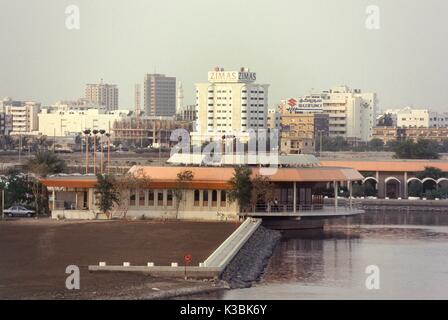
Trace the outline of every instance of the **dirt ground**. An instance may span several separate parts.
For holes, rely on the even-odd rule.
[[[90,273],[86,267],[104,260],[108,264],[122,264],[125,260],[134,265],[144,265],[148,262],[153,262],[157,265],[169,265],[173,262],[182,263],[185,254],[192,254],[193,258],[192,264],[196,265],[205,260],[219,245],[227,237],[238,227],[235,223],[135,221],[130,222],[118,221],[96,221],[92,222],[80,221],[56,221],[48,219],[21,219],[10,221],[0,221],[0,299],[76,299],[115,298],[136,298],[151,291],[197,286],[199,281],[190,281],[155,278],[144,274],[100,273]],[[68,265],[77,265],[80,269],[80,290],[66,290],[65,285],[66,275],[65,270]]]

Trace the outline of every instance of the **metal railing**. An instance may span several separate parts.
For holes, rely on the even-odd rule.
[[[54,203],[54,207],[53,205],[53,201],[51,200],[49,204],[51,209],[60,210],[88,210],[87,203],[80,203],[76,204],[76,202],[63,200],[56,200]]]

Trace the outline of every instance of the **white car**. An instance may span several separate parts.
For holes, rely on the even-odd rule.
[[[4,214],[8,216],[9,217],[18,216],[27,217],[31,217],[35,212],[34,210],[30,210],[22,206],[13,206],[8,209],[4,210]]]

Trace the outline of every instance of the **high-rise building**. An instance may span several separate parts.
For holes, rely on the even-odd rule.
[[[339,86],[320,93],[316,93],[300,98],[294,98],[283,100],[280,106],[280,108],[299,113],[304,112],[308,112],[317,113],[321,112],[329,114],[329,133],[331,137],[341,136],[349,140],[358,141],[367,141],[371,139],[376,120],[377,104],[376,93],[365,93],[358,89],[351,89],[346,86]]]
[[[117,86],[112,84],[104,84],[102,81],[98,84],[87,84],[85,90],[85,96],[86,100],[104,107],[109,111],[116,110],[118,109],[118,104],[119,94]]]
[[[151,116],[174,116],[176,112],[176,77],[168,77],[162,74],[146,74],[144,81],[144,107],[146,115]]]
[[[221,133],[239,132],[243,133],[250,129],[263,129],[267,128],[268,89],[269,85],[255,83],[256,79],[256,73],[252,72],[247,68],[242,68],[238,71],[226,71],[222,68],[217,67],[208,73],[208,83],[200,83],[196,84],[196,99],[197,115],[196,132],[192,133],[192,140],[195,145],[205,141],[209,141]]]
[[[182,113],[183,109],[183,101],[184,97],[183,90],[182,82],[179,82],[177,89],[177,95],[176,110],[176,114],[178,114]]]
[[[40,103],[35,102],[31,101],[15,101],[10,98],[6,98],[0,102],[0,112],[4,113],[7,116],[12,118],[12,129],[9,134],[31,134],[38,129],[38,115],[40,108]]]

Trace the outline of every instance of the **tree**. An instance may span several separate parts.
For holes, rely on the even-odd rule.
[[[34,202],[34,198],[30,182],[27,175],[24,174],[15,169],[13,169],[8,171],[6,177],[2,181],[2,185],[1,189],[5,188],[5,207],[7,208],[13,205],[18,204],[26,206],[31,206]]]
[[[120,194],[119,190],[117,190],[117,185],[115,177],[110,175],[97,174],[97,182],[95,186],[96,204],[100,209],[102,213],[106,214],[110,220],[111,215],[111,211],[114,205],[119,205],[121,201]]]
[[[395,153],[394,157],[400,159],[438,159],[439,157],[438,152],[439,148],[438,144],[434,141],[423,139],[419,139],[416,143],[411,140],[407,140],[403,142],[397,144],[394,149]]]
[[[126,219],[127,213],[129,206],[129,202],[131,191],[135,191],[141,189],[145,189],[149,187],[151,183],[151,177],[145,173],[142,168],[138,168],[135,172],[129,172],[123,175],[115,177],[115,187],[119,192],[119,196],[121,200],[116,210],[121,211],[124,220]]]
[[[34,158],[29,159],[24,167],[31,173],[31,181],[32,189],[35,200],[36,217],[38,215],[40,206],[45,212],[49,212],[48,199],[48,191],[46,187],[42,185],[40,179],[46,177],[50,174],[62,173],[66,171],[66,164],[64,160],[58,157],[54,152],[40,150],[35,154]]]
[[[368,146],[369,150],[378,151],[383,150],[384,146],[384,142],[380,139],[378,138],[374,138],[368,142]]]
[[[28,171],[37,175],[40,177],[45,177],[50,174],[53,174],[65,172],[67,168],[64,160],[60,158],[57,154],[49,151],[40,150],[36,152],[34,157],[28,160],[26,167]]]
[[[252,183],[251,178],[252,170],[247,167],[235,167],[233,177],[228,181],[231,187],[230,191],[228,191],[229,200],[232,202],[237,202],[242,212],[246,212],[249,207],[251,203],[252,189]]]
[[[189,183],[190,182],[194,179],[194,175],[192,171],[188,170],[185,170],[178,173],[177,176],[176,182],[176,186],[174,190],[174,196],[176,199],[176,220],[178,217],[178,213],[180,205],[180,202],[183,200],[185,191]]]
[[[418,172],[416,175],[416,177],[422,180],[422,179],[427,178],[431,178],[437,180],[443,177],[445,177],[445,173],[440,169],[433,167],[425,167],[424,171]]]
[[[251,180],[252,185],[251,198],[251,204],[254,211],[258,203],[268,204],[274,200],[275,193],[274,186],[271,181],[269,177],[265,176],[257,175]]]

